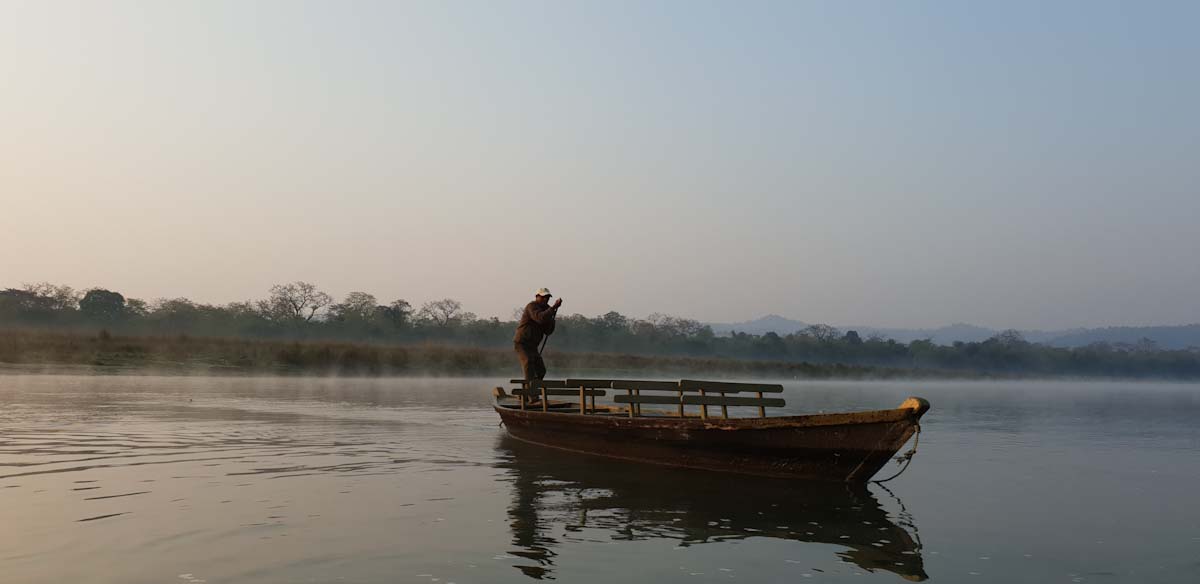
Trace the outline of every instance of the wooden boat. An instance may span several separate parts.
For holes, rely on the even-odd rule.
[[[784,406],[784,399],[763,397],[763,393],[782,393],[782,385],[683,380],[675,382],[598,379],[571,379],[563,380],[512,380],[518,386],[510,395],[499,387],[494,390],[495,408],[510,435],[519,440],[568,451],[644,463],[782,478],[867,482],[919,431],[919,420],[930,407],[926,400],[911,396],[895,409],[858,412],[766,417],[766,408]],[[758,417],[729,417],[729,408],[757,407]],[[612,396],[612,404],[596,404],[595,399],[623,389],[625,394]],[[578,401],[555,401],[551,397],[576,396]],[[646,406],[672,406],[667,410],[642,408]],[[728,396],[753,392],[758,397]],[[720,408],[720,415],[710,415],[710,408]]]

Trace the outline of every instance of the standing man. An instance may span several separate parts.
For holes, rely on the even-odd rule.
[[[551,292],[546,288],[540,288],[535,294],[535,299],[524,307],[514,338],[514,346],[522,367],[525,380],[543,379],[546,373],[545,364],[540,354],[539,347],[545,337],[554,333],[556,314],[562,303],[562,299],[556,299],[553,305],[550,304]]]

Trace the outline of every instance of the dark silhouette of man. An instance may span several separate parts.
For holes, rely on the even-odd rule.
[[[562,305],[562,299],[556,299],[552,306],[550,302],[551,294],[547,288],[540,288],[535,294],[535,299],[524,307],[514,338],[514,347],[521,364],[525,381],[545,378],[546,367],[540,353],[539,347],[545,337],[553,333],[555,329],[557,309]]]

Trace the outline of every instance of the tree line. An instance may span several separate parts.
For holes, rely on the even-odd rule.
[[[510,344],[516,321],[477,317],[452,298],[433,300],[416,307],[402,298],[383,303],[367,292],[351,292],[339,301],[309,282],[299,281],[270,287],[265,298],[221,305],[205,304],[182,298],[143,301],[106,289],[77,290],[43,282],[0,291],[0,327],[112,332],[126,335],[219,337],[398,344],[428,343],[500,349]],[[1077,348],[1061,348],[1028,342],[1015,331],[1006,331],[984,341],[938,345],[926,339],[904,343],[878,336],[863,338],[856,332],[818,324],[789,335],[738,333],[717,336],[709,326],[692,319],[656,314],[637,319],[612,311],[596,316],[560,315],[557,332],[549,339],[550,351],[590,352],[852,365],[1009,375],[1084,376],[1156,378],[1200,378],[1200,349],[1163,350],[1147,339],[1137,343],[1099,343]]]

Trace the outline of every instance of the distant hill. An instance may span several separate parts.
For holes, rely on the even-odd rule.
[[[968,324],[958,323],[953,325],[930,329],[883,328],[868,326],[836,326],[840,331],[855,330],[864,338],[875,335],[906,343],[916,340],[928,338],[939,344],[950,344],[956,341],[981,341],[995,335],[999,331]],[[716,334],[729,334],[733,331],[760,335],[771,331],[782,336],[798,332],[809,326],[809,323],[772,314],[753,320],[734,323],[709,323]]]
[[[734,323],[708,323],[717,335],[727,335],[733,332],[738,332],[759,335],[772,332],[783,336],[797,332],[809,326],[807,323],[790,319],[774,314],[770,314],[754,320]]]
[[[1099,342],[1137,344],[1143,339],[1149,339],[1164,349],[1183,349],[1200,346],[1200,324],[1163,326],[1084,328],[1052,331],[1036,330],[1020,331],[1027,341],[1062,347],[1078,347]],[[906,343],[922,339],[929,339],[938,344],[948,345],[957,341],[966,342],[979,342],[998,334],[1000,330],[964,323],[956,323],[948,326],[921,329],[889,328],[866,326],[836,326],[840,331],[855,330],[864,338],[878,336]],[[803,330],[809,323],[772,314],[753,320],[734,323],[709,323],[715,333],[719,335],[739,332],[759,335],[771,332],[784,336]]]
[[[1136,344],[1143,339],[1149,339],[1164,349],[1184,349],[1192,347],[1200,347],[1200,324],[1174,326],[1114,327],[1087,329],[1069,332],[1050,339],[1047,344],[1066,347],[1077,347],[1099,342]]]
[[[915,340],[929,339],[938,344],[948,345],[957,341],[968,342],[976,342],[985,340],[997,334],[996,330],[963,323],[957,323],[951,325],[929,329],[876,328],[868,326],[854,327],[838,327],[844,330],[856,329],[863,338],[877,336],[893,339],[899,342],[908,343]]]

